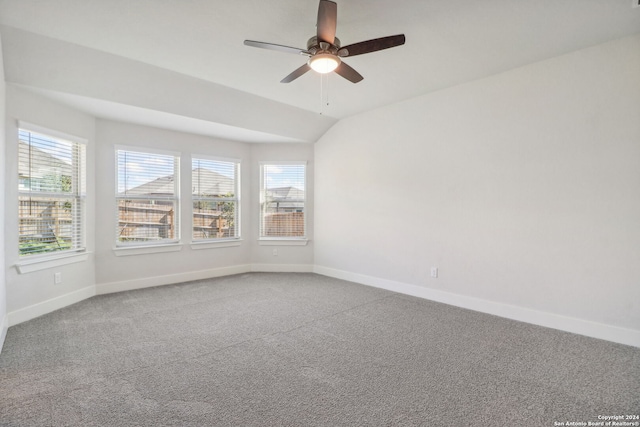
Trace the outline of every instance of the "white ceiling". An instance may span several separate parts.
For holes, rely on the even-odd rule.
[[[7,81],[36,89],[43,94],[100,116],[111,118],[144,116],[143,124],[175,123],[174,128],[253,142],[290,141],[313,141],[338,119],[378,107],[640,32],[640,8],[632,8],[633,0],[338,0],[338,36],[344,45],[373,38],[404,33],[407,40],[405,46],[346,59],[366,79],[355,85],[336,75],[329,75],[322,92],[330,104],[321,103],[321,76],[311,72],[289,84],[278,83],[282,78],[304,63],[304,57],[244,46],[243,39],[249,39],[305,48],[307,39],[314,35],[318,0],[172,0],[0,0],[0,20]],[[82,87],[51,80],[45,76],[28,77],[19,64],[24,55],[38,55],[54,42],[66,42],[65,52],[92,60],[86,47],[101,53],[100,61],[128,59],[133,71],[133,61],[173,72],[162,77],[180,84],[188,78],[200,81],[201,90],[224,103],[240,102],[253,105],[255,99],[262,109],[244,121],[231,119],[219,113],[158,108],[142,99],[109,98],[98,95],[114,88],[93,87],[110,83],[87,81]],[[119,114],[118,104],[145,110],[144,114]],[[287,132],[287,125],[314,128],[313,132]],[[174,116],[171,121],[161,116],[153,118],[156,111]],[[137,68],[141,78],[155,70]],[[68,46],[78,46],[72,54]],[[28,45],[22,40],[31,37]]]

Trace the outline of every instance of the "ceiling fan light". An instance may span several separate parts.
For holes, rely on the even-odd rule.
[[[308,64],[313,70],[319,73],[324,74],[329,73],[333,71],[337,68],[341,61],[337,56],[326,53],[321,54],[317,54],[309,59]]]

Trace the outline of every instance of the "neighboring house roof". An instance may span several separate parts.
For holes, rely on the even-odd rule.
[[[234,192],[234,180],[226,176],[211,170],[203,168],[198,168],[193,170],[193,180],[192,185],[194,194],[200,194],[210,196],[221,196]],[[130,189],[126,191],[126,195],[170,195],[174,193],[174,177],[170,175],[161,177]],[[299,205],[293,202],[304,200],[304,191],[292,186],[267,189],[267,196],[270,201],[277,202],[289,202],[289,204],[279,204],[280,207],[296,207]]]
[[[290,187],[268,188],[266,191],[268,199],[269,198],[273,201],[278,201],[285,200],[283,201],[296,200],[304,200],[304,191],[297,188],[289,186]]]
[[[30,177],[33,178],[43,178],[47,176],[72,176],[72,165],[59,158],[52,155],[32,145],[30,145],[20,140],[19,145],[18,167],[19,177],[24,178]]]
[[[194,194],[213,196],[221,196],[235,192],[234,185],[234,180],[231,178],[211,170],[204,168],[197,168],[192,171],[194,178],[192,185]],[[174,179],[173,175],[164,176],[125,191],[126,195],[169,195],[174,194]]]
[[[192,184],[192,192],[196,194],[205,195],[220,195],[231,194],[235,192],[235,186],[234,179],[206,168],[197,168],[192,170],[193,181]]]
[[[175,194],[174,175],[164,176],[132,188],[121,193],[127,195],[171,195]]]

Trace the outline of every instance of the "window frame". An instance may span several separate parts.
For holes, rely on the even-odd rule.
[[[86,218],[87,202],[87,179],[86,175],[88,139],[69,134],[46,127],[23,121],[18,119],[16,140],[18,145],[17,149],[18,161],[20,157],[20,132],[23,131],[56,141],[56,140],[71,144],[72,157],[71,170],[71,192],[44,191],[20,190],[20,177],[17,182],[17,204],[18,212],[17,216],[19,230],[22,217],[20,211],[21,197],[65,199],[73,201],[70,226],[72,230],[71,235],[72,242],[70,248],[51,251],[43,253],[25,254],[20,254],[20,232],[18,232],[18,261],[16,265],[20,273],[24,273],[41,270],[50,266],[55,266],[87,260],[87,222]],[[29,168],[29,178],[33,170]]]
[[[180,173],[181,153],[174,151],[158,149],[140,146],[116,145],[114,148],[115,159],[114,157],[115,177],[114,181],[115,199],[115,233],[114,250],[117,256],[176,251],[181,249],[181,220]],[[156,155],[169,156],[173,157],[173,174],[174,192],[173,196],[119,195],[118,191],[119,181],[119,152],[121,151],[147,155]],[[121,241],[118,234],[120,217],[119,200],[138,200],[161,201],[172,201],[174,208],[174,238],[170,239],[160,239],[154,240],[125,242]]]
[[[235,242],[239,242],[242,237],[241,206],[241,179],[242,163],[241,159],[215,156],[200,154],[191,154],[190,170],[191,176],[191,206],[190,210],[191,226],[191,244],[193,249],[197,249],[213,247],[236,246]],[[194,203],[198,201],[210,201],[214,202],[227,201],[231,201],[235,202],[234,216],[236,235],[232,237],[194,238]],[[235,197],[229,198],[221,198],[197,196],[194,193],[195,186],[193,180],[193,164],[194,160],[234,163],[234,177]]]
[[[307,209],[308,199],[308,181],[307,177],[308,169],[308,161],[261,161],[259,163],[260,185],[259,189],[258,224],[258,241],[259,245],[306,245],[308,241],[308,213]],[[304,197],[302,201],[303,205],[303,236],[263,236],[263,207],[266,198],[265,175],[265,166],[304,166],[304,172],[303,176],[304,182],[304,186],[303,191]]]

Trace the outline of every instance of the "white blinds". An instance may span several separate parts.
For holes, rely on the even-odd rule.
[[[306,165],[302,163],[288,164],[261,164],[261,210],[260,237],[305,237],[305,189]]]
[[[193,233],[193,240],[229,238],[239,238],[239,162],[198,158],[192,158],[192,165]]]
[[[24,129],[19,129],[18,169],[19,177],[19,251],[21,256],[73,250],[84,249],[83,234],[85,183],[85,143],[67,140]]]
[[[175,155],[133,151],[122,149],[118,149],[116,153],[117,169],[117,193],[116,198],[118,203],[117,240],[118,245],[163,243],[178,240],[178,200],[179,188],[178,181],[179,157]]]

